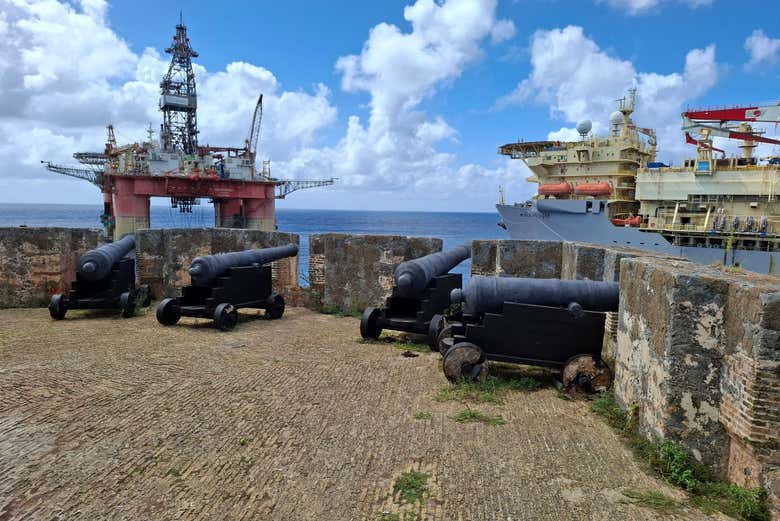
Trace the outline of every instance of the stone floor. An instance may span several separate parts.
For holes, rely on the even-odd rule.
[[[46,310],[0,310],[0,520],[43,519],[288,520],[362,520],[395,519],[393,513],[415,512],[400,519],[470,520],[657,519],[659,513],[628,502],[622,493],[627,487],[671,491],[643,472],[611,430],[588,411],[587,403],[563,400],[554,387],[510,395],[503,405],[468,405],[484,412],[502,415],[508,422],[502,426],[457,423],[451,418],[467,404],[433,401],[434,392],[447,385],[434,352],[406,359],[393,344],[360,344],[357,318],[320,315],[303,309],[290,309],[279,322],[246,315],[233,333],[219,333],[206,322],[184,319],[178,327],[159,327],[151,313],[130,320],[71,312],[65,321],[51,322]],[[432,474],[430,490],[424,503],[400,507],[392,495],[396,476],[413,468]],[[695,511],[675,514],[690,519],[705,517]],[[429,412],[432,419],[414,419],[416,412]]]

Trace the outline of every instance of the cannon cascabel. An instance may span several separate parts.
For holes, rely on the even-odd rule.
[[[464,311],[471,314],[478,314],[487,312],[494,313],[500,312],[504,302],[508,302],[556,307],[566,307],[575,302],[584,310],[597,311],[618,311],[619,287],[617,283],[597,281],[498,277],[489,277],[474,275],[465,289],[456,289],[451,292],[451,303],[463,303]]]
[[[260,249],[255,249],[198,257],[193,260],[188,270],[193,285],[203,286],[227,272],[230,268],[256,265],[264,265],[283,258],[296,256],[298,252],[298,246],[292,243],[287,245]]]
[[[77,266],[78,272],[84,279],[94,281],[103,279],[109,275],[114,264],[120,260],[135,248],[135,240],[134,235],[126,235],[121,239],[112,243],[108,243],[86,253],[79,258]]]
[[[435,276],[446,274],[451,269],[471,256],[471,250],[469,246],[459,246],[451,249],[403,262],[398,265],[394,273],[394,277],[399,296],[411,298],[420,294]]]

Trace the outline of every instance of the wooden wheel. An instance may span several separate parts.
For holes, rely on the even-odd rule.
[[[440,354],[444,356],[449,349],[453,346],[454,340],[452,330],[452,325],[446,325],[440,332],[437,338],[437,348]]]
[[[54,294],[51,298],[48,308],[49,309],[51,318],[55,320],[63,320],[67,311],[67,302],[64,296],[60,294]]]
[[[475,381],[485,378],[488,370],[486,359],[481,349],[474,344],[467,342],[462,342],[452,346],[445,354],[443,363],[443,367],[445,375],[450,381],[455,382],[462,380]]]
[[[156,312],[156,317],[159,323],[166,326],[175,325],[181,317],[179,305],[176,299],[172,298],[166,298],[161,301],[157,307]]]
[[[561,379],[564,390],[568,392],[592,393],[606,390],[610,387],[612,380],[612,374],[610,369],[601,359],[589,354],[581,354],[573,357],[567,361],[562,370]]]
[[[438,351],[438,338],[440,333],[444,328],[446,324],[446,319],[441,315],[436,314],[431,319],[428,330],[427,340],[428,344],[432,351]]]
[[[269,297],[265,315],[267,319],[278,319],[282,317],[284,313],[285,309],[285,303],[284,299],[281,295],[274,293]]]
[[[364,312],[361,319],[360,328],[361,337],[364,339],[378,339],[383,329],[378,325],[378,321],[381,311],[379,308],[372,307],[368,307]]]
[[[221,303],[216,308],[214,312],[214,318],[215,324],[221,331],[228,331],[233,329],[236,325],[238,321],[238,315],[237,311],[232,304],[226,303]]]
[[[125,292],[120,295],[119,304],[121,311],[121,316],[124,318],[128,318],[132,317],[135,313],[135,300],[130,292]]]

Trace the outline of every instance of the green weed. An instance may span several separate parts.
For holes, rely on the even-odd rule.
[[[500,416],[491,416],[472,409],[465,409],[456,414],[453,418],[456,421],[460,422],[475,423],[477,422],[497,426],[506,424],[506,421]]]
[[[679,509],[680,504],[675,500],[658,491],[642,490],[628,489],[622,492],[627,497],[633,500],[636,504],[657,510],[667,512]]]
[[[434,417],[433,416],[430,412],[418,412],[414,414],[413,418],[417,420],[430,420]]]
[[[711,468],[696,461],[687,449],[673,441],[665,440],[648,440],[639,434],[635,424],[636,406],[629,407],[629,413],[624,412],[617,403],[612,393],[607,392],[602,394],[591,403],[591,410],[602,418],[612,427],[618,431],[633,450],[650,468],[671,484],[684,490],[689,494],[687,500],[677,505],[689,504],[705,511],[718,511],[745,521],[768,521],[770,518],[764,489],[759,488],[751,489],[737,486],[718,480]],[[642,499],[651,503],[656,500],[662,504],[661,498],[653,498],[645,495]]]
[[[433,399],[440,402],[447,401],[455,401],[482,403],[503,404],[503,398],[506,393],[514,391],[530,392],[538,389],[542,386],[537,379],[526,376],[507,376],[503,377],[489,376],[483,380],[473,382],[465,379],[441,389],[434,395]]]
[[[410,471],[403,474],[395,481],[393,489],[393,496],[398,498],[400,503],[413,503],[422,501],[424,495],[428,488],[428,480],[432,477],[428,474],[415,471]]]

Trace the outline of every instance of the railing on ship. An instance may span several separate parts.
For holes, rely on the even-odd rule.
[[[707,225],[696,223],[692,224],[672,223],[672,216],[664,217],[651,217],[643,227],[651,230],[699,233],[712,233],[720,235],[737,234],[744,234],[760,236],[774,236],[779,220],[766,218],[766,223],[762,225],[762,217],[750,216],[743,215],[739,216],[728,215],[722,221],[714,221],[716,215],[712,214]]]

